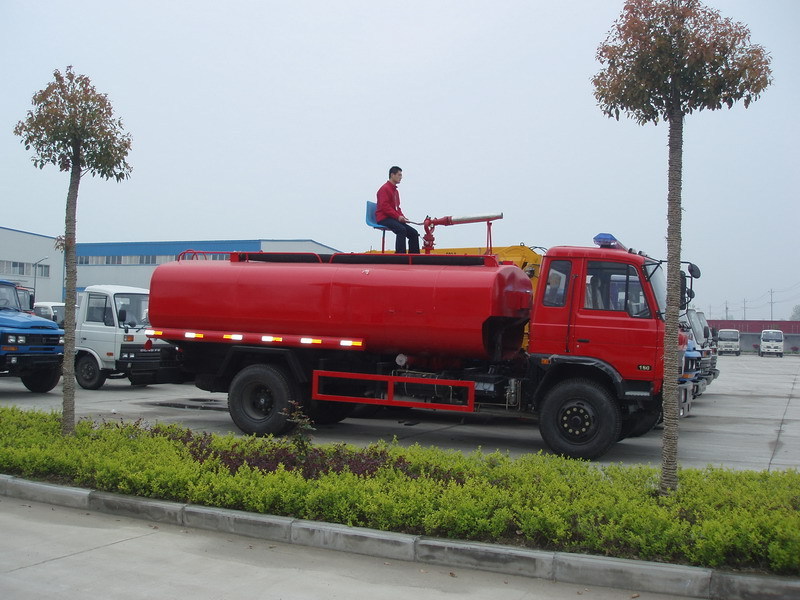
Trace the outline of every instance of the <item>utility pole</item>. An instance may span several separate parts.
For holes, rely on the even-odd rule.
[[[729,320],[730,317],[729,316],[728,301],[726,299],[725,304],[725,319],[728,320]]]
[[[33,263],[34,277],[33,292],[34,302],[36,298],[36,286],[38,271],[38,265],[45,260],[46,260],[50,257],[47,256]]]
[[[743,320],[746,320],[746,299],[743,299]]]
[[[773,306],[774,302],[773,301],[773,296],[774,290],[770,289],[769,291],[770,295],[770,321],[774,320],[773,319]]]

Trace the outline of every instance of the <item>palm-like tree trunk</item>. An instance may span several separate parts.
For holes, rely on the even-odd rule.
[[[74,149],[70,173],[70,180],[66,204],[65,231],[66,294],[65,301],[65,342],[64,346],[63,377],[62,420],[61,424],[62,434],[69,435],[73,434],[75,429],[75,378],[74,374],[76,337],[76,286],[77,282],[76,255],[76,217],[78,192],[81,175],[80,145]]]
[[[664,496],[677,489],[678,422],[679,418],[677,381],[679,374],[678,328],[679,310],[681,302],[681,232],[682,210],[681,206],[682,170],[683,113],[678,109],[670,110],[669,126],[668,201],[667,222],[667,303],[665,319],[663,407],[664,422],[660,492]]]

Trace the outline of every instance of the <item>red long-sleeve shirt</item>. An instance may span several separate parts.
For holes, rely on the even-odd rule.
[[[400,207],[400,201],[399,192],[396,185],[392,181],[387,181],[377,192],[376,222],[379,222],[387,218],[392,218],[397,220],[404,215]]]

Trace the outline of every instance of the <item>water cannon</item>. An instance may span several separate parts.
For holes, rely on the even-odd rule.
[[[487,228],[486,254],[491,254],[492,250],[491,231],[492,221],[504,218],[502,213],[496,214],[471,216],[457,217],[448,216],[438,218],[426,217],[423,223],[425,232],[423,249],[426,254],[430,254],[434,247],[434,240],[433,231],[437,225],[449,226],[451,225],[482,222],[486,222]]]

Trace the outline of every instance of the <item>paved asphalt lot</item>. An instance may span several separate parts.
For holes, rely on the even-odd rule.
[[[680,421],[679,460],[683,467],[723,466],[734,469],[770,470],[800,467],[800,356],[787,355],[784,359],[745,355],[719,357],[720,376],[694,403],[690,416]],[[318,426],[312,437],[317,443],[342,442],[364,445],[380,440],[396,439],[401,444],[433,445],[470,452],[480,448],[489,452],[497,450],[514,456],[546,449],[534,423],[521,420],[425,411],[386,412],[375,418],[350,418],[338,424]],[[225,394],[204,392],[189,384],[134,387],[125,380],[110,380],[100,391],[76,390],[76,413],[79,417],[110,421],[142,419],[147,422],[180,423],[199,431],[240,434],[228,415]],[[645,436],[620,442],[599,462],[660,465],[661,430],[657,428]],[[61,410],[60,386],[48,394],[32,394],[16,379],[0,379],[0,406],[14,405],[28,409]]]

